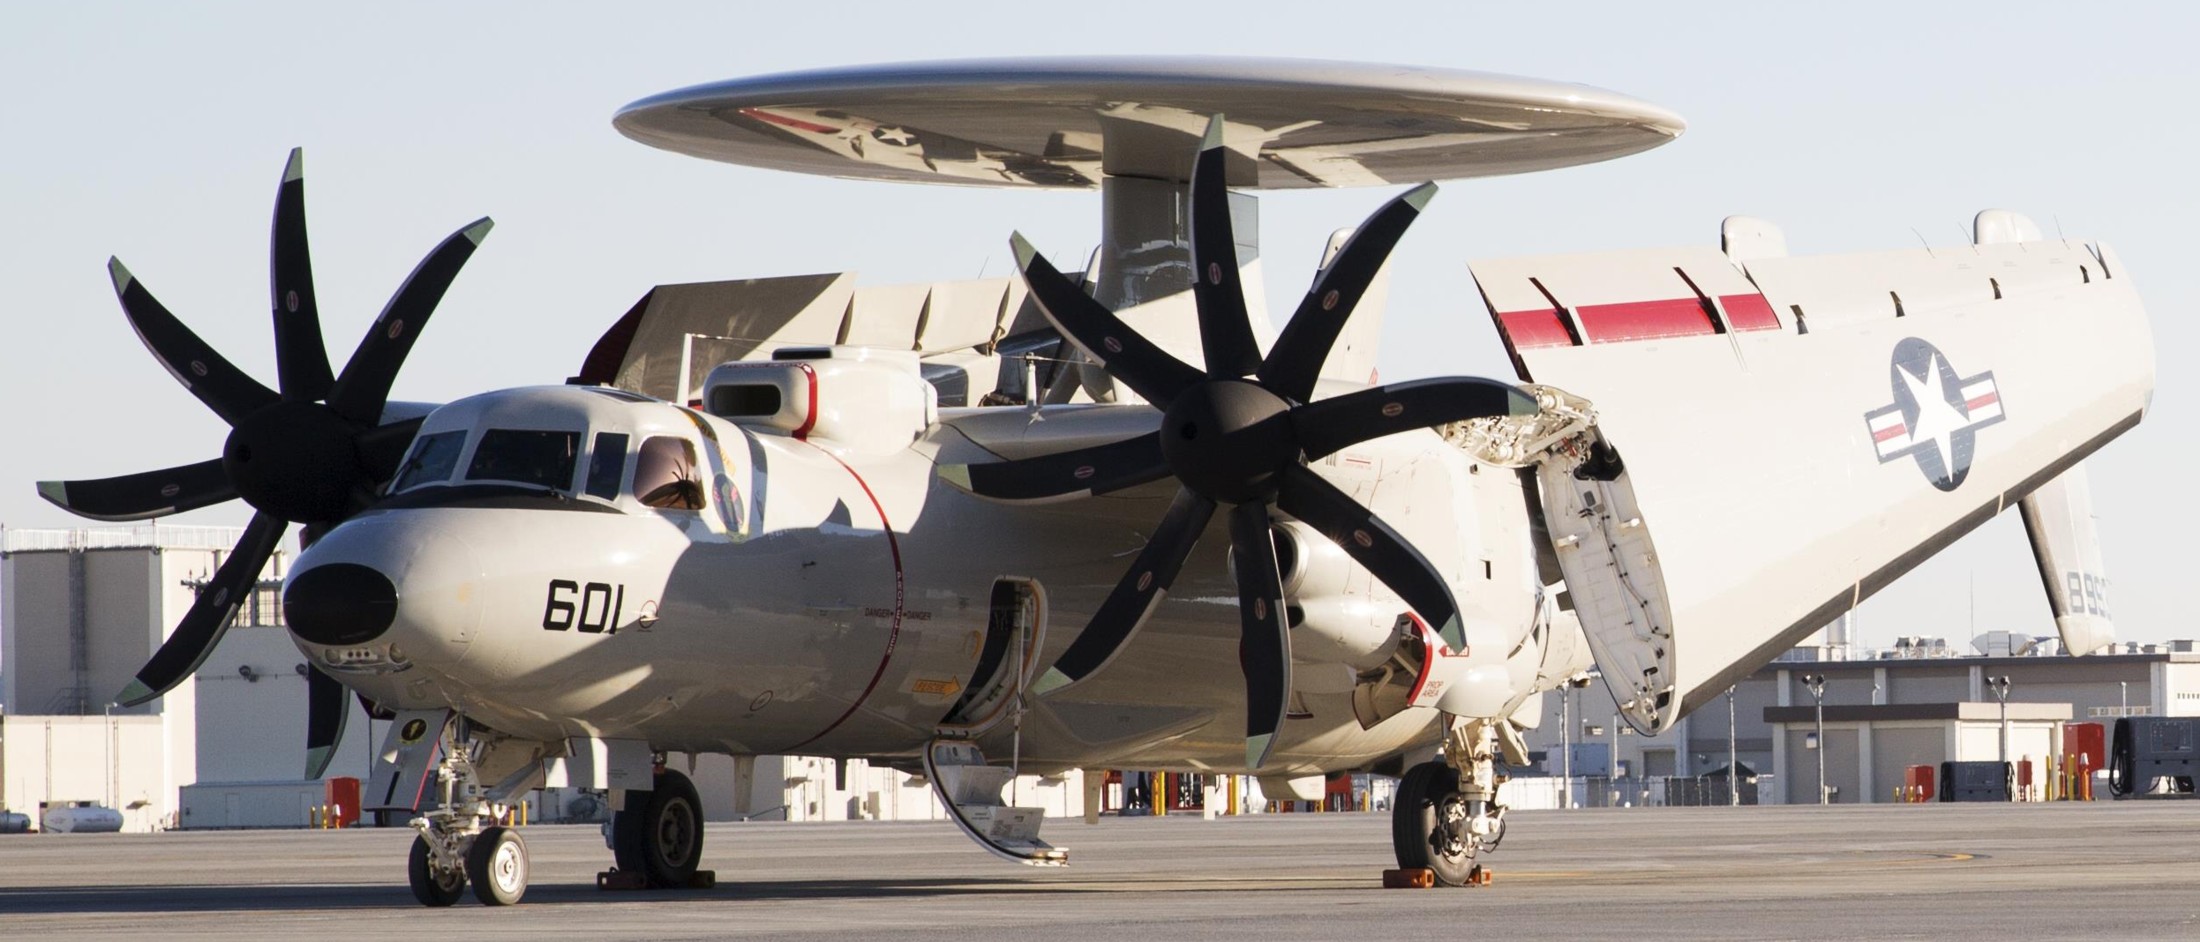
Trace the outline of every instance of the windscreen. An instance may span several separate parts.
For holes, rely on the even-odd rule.
[[[515,482],[564,491],[572,489],[580,438],[579,432],[499,429],[485,431],[475,450],[465,476],[468,481],[494,481]]]

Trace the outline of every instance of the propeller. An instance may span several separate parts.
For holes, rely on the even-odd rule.
[[[305,220],[302,151],[293,149],[285,169],[271,225],[271,288],[278,382],[272,391],[222,357],[165,308],[118,259],[108,263],[116,292],[133,330],[161,364],[231,428],[220,458],[172,468],[98,480],[40,482],[40,496],[78,515],[104,520],[146,520],[240,497],[256,511],[240,539],[173,632],[120,694],[116,704],[130,707],[157,698],[191,674],[210,654],[292,522],[304,525],[309,540],[369,504],[396,470],[420,420],[381,424],[391,386],[413,343],[458,272],[493,225],[487,217],[462,228],[431,251],[396,291],[340,373],[333,373],[326,355],[314,292]],[[343,724],[343,687],[316,669],[309,672],[309,769],[324,767]]]
[[[1211,119],[1190,180],[1190,242],[1204,369],[1186,364],[1141,336],[1067,278],[1018,234],[1011,243],[1032,295],[1050,321],[1105,371],[1165,413],[1158,432],[1095,447],[1005,462],[941,467],[942,477],[980,496],[1004,500],[1051,500],[1103,494],[1174,476],[1179,490],[1142,551],[1082,632],[1033,688],[1042,694],[1090,678],[1116,657],[1163,597],[1220,505],[1226,504],[1241,618],[1240,663],[1247,691],[1247,765],[1263,766],[1284,717],[1290,690],[1290,632],[1271,526],[1277,509],[1321,532],[1401,597],[1457,651],[1465,648],[1463,627],[1446,581],[1421,553],[1379,517],[1306,467],[1305,463],[1371,438],[1477,417],[1537,412],[1535,400],[1509,384],[1482,378],[1428,379],[1376,387],[1310,402],[1323,363],[1345,322],[1397,242],[1435,193],[1433,183],[1413,188],[1377,209],[1323,269],[1266,356],[1261,355],[1248,318],[1230,218],[1220,115]]]

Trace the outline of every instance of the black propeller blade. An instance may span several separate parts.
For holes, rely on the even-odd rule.
[[[175,686],[197,669],[227,629],[239,605],[256,586],[259,574],[284,534],[286,522],[263,512],[255,515],[231,553],[197,597],[169,637],[116,698],[118,706],[135,706],[153,699]]]
[[[1262,359],[1251,332],[1229,214],[1221,117],[1211,119],[1191,180],[1191,254],[1205,372],[1192,368],[1140,336],[1065,277],[1018,235],[1011,242],[1033,297],[1059,331],[1164,414],[1159,432],[1103,446],[1016,461],[940,468],[944,478],[979,495],[1007,500],[1057,499],[1103,493],[1174,475],[1182,488],[1146,546],[1084,630],[1033,688],[1041,694],[1086,679],[1114,659],[1166,593],[1220,503],[1230,504],[1229,523],[1241,612],[1240,660],[1247,684],[1247,766],[1260,768],[1272,749],[1290,696],[1290,644],[1285,602],[1272,533],[1272,507],[1304,521],[1334,541],[1438,629],[1455,649],[1464,649],[1464,631],[1447,582],[1423,555],[1378,516],[1305,467],[1305,462],[1361,441],[1474,417],[1534,413],[1535,400],[1506,383],[1468,378],[1422,380],[1369,389],[1327,400],[1307,402],[1340,329],[1403,233],[1435,194],[1433,184],[1416,187],[1378,209],[1325,267],[1270,353]]]
[[[117,259],[109,265],[123,311],[149,351],[191,392],[232,427],[221,458],[180,467],[98,480],[39,483],[41,496],[79,515],[112,520],[157,517],[240,497],[257,511],[240,541],[164,644],[116,699],[124,707],[149,701],[180,683],[208,656],[291,523],[305,524],[310,539],[363,508],[395,470],[419,420],[380,425],[391,385],[420,331],[453,279],[493,224],[484,218],[456,232],[430,253],[400,287],[338,377],[332,376],[319,323],[305,219],[302,151],[293,150],[285,167],[271,224],[271,290],[279,391],[269,389],[222,357],[164,307]],[[342,687],[315,670],[312,687],[309,767],[323,767],[342,725]]]
[[[319,779],[333,760],[336,746],[340,742],[349,711],[351,698],[341,683],[310,664],[307,669],[308,691],[308,723],[305,780]]]
[[[39,482],[40,495],[49,501],[80,516],[101,520],[122,521],[159,517],[229,500],[237,496],[217,458],[188,465],[97,480]]]

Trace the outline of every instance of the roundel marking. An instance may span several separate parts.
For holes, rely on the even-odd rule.
[[[1394,418],[1400,415],[1405,411],[1402,403],[1396,402],[1388,402],[1381,409],[1381,414],[1387,418]]]
[[[1137,584],[1137,590],[1141,592],[1147,591],[1152,585],[1154,581],[1153,572],[1149,570],[1140,574]]]
[[[285,296],[285,305],[288,312],[295,313],[299,310],[300,304],[299,296],[296,290],[288,290]]]
[[[1096,472],[1094,466],[1088,464],[1080,466],[1073,471],[1073,477],[1078,480],[1085,480],[1091,478]]]
[[[1340,299],[1340,295],[1339,291],[1335,289],[1331,289],[1323,297],[1321,301],[1321,306],[1324,311],[1329,311],[1334,310]]]
[[[1123,348],[1121,344],[1116,338],[1110,336],[1103,339],[1102,345],[1109,353],[1120,354]]]
[[[164,498],[172,498],[178,495],[181,489],[179,484],[172,483],[164,484],[160,489],[160,495]]]
[[[210,371],[203,361],[198,360],[194,360],[189,363],[190,370],[196,375],[202,378],[208,376]]]
[[[405,327],[405,321],[401,318],[397,318],[392,320],[385,332],[387,338],[394,340],[403,334]]]
[[[1265,598],[1255,599],[1254,613],[1257,620],[1265,620],[1268,615],[1268,610],[1267,601]]]
[[[1210,262],[1208,266],[1208,279],[1210,284],[1219,285],[1222,279],[1222,271],[1218,263],[1214,262]]]
[[[1363,529],[1355,529],[1352,534],[1353,541],[1363,549],[1372,547],[1373,540],[1367,531]]]

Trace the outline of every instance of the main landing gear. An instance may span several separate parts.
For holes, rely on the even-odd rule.
[[[1448,732],[1441,759],[1413,766],[1402,779],[1391,811],[1394,852],[1400,869],[1428,869],[1440,886],[1470,886],[1487,882],[1487,871],[1476,861],[1480,853],[1495,849],[1505,835],[1504,806],[1496,801],[1497,781],[1495,771],[1496,733],[1489,721],[1469,720]]]
[[[629,885],[652,888],[685,888],[710,882],[710,877],[698,869],[703,845],[704,823],[699,795],[690,780],[678,771],[660,769],[654,776],[652,790],[626,790],[623,805],[606,827],[606,838],[615,858],[617,871]]]
[[[465,724],[446,723],[436,771],[441,790],[439,807],[411,820],[418,833],[407,862],[409,883],[416,898],[426,906],[447,907],[457,902],[470,882],[480,903],[496,906],[516,904],[525,895],[531,869],[526,847],[518,833],[500,822],[509,820],[510,806],[491,799],[476,775],[473,743],[460,738],[456,730]]]

